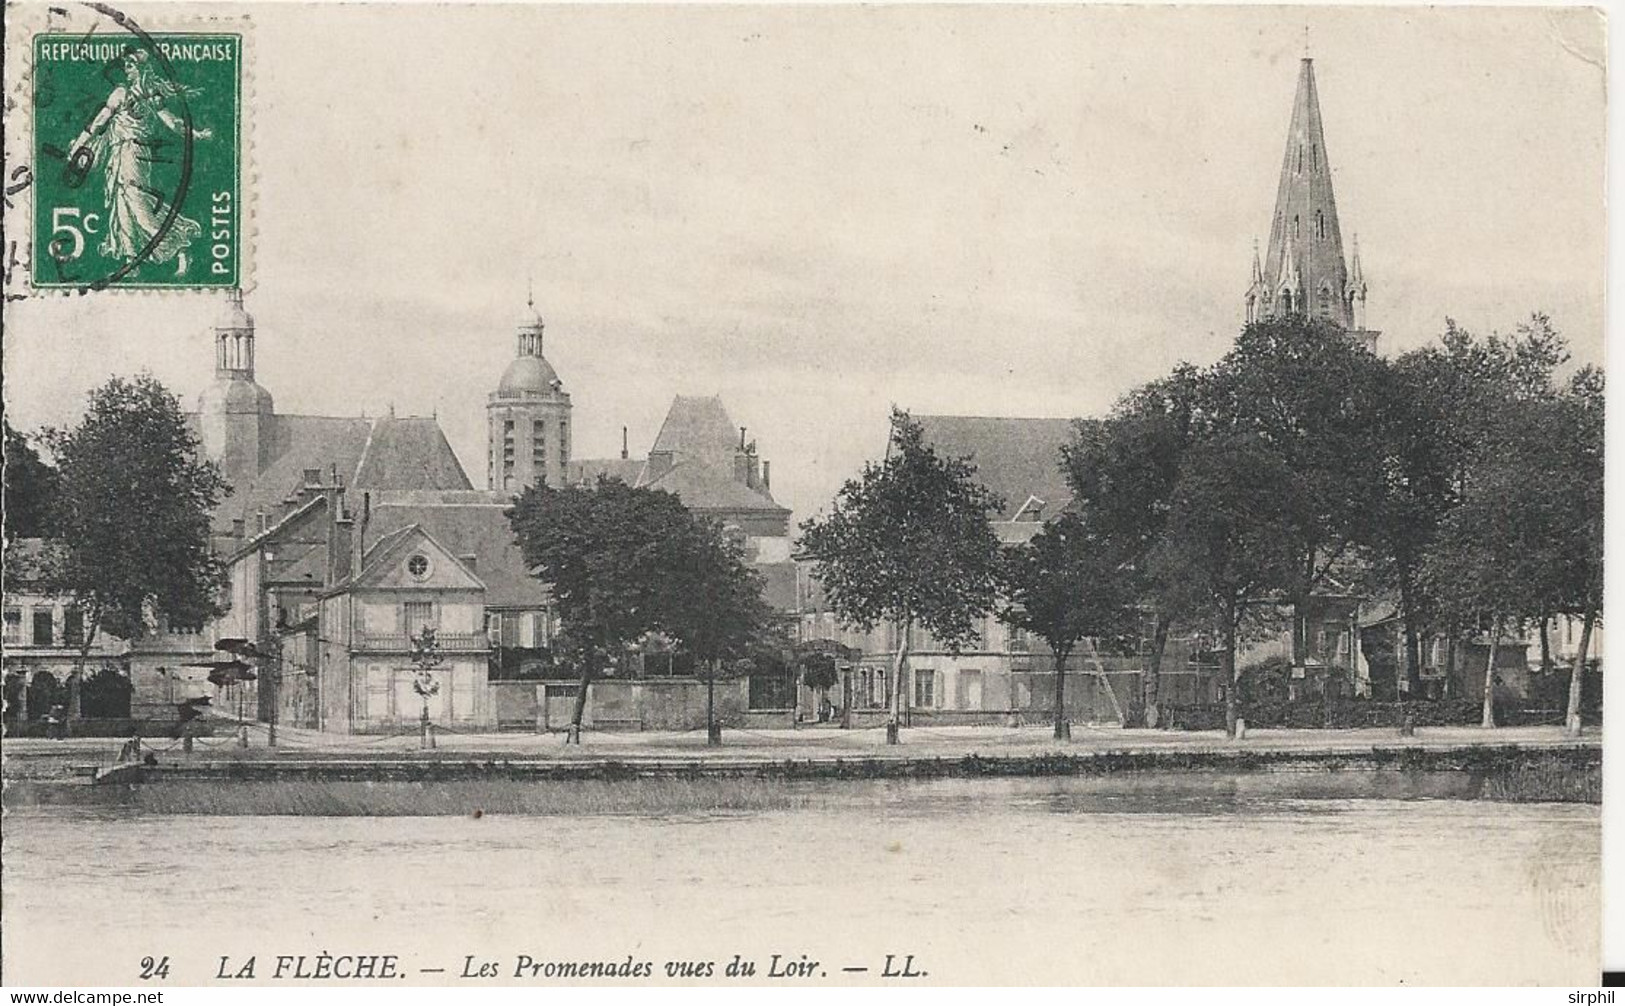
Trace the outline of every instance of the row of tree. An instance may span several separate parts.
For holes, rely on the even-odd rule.
[[[1439,343],[1385,361],[1330,324],[1299,317],[1261,321],[1245,329],[1230,352],[1208,368],[1185,366],[1126,395],[1106,418],[1079,422],[1060,462],[1075,497],[1071,506],[1020,547],[1000,547],[988,521],[1003,503],[979,485],[967,460],[938,456],[908,415],[895,412],[889,454],[842,487],[829,511],[802,524],[801,553],[813,561],[831,607],[845,623],[866,630],[887,621],[899,628],[890,692],[891,738],[895,738],[912,629],[922,626],[952,651],[972,637],[976,621],[990,612],[1045,639],[1056,657],[1056,735],[1065,736],[1064,662],[1081,640],[1133,638],[1150,621],[1142,700],[1146,725],[1158,724],[1160,662],[1172,631],[1197,631],[1216,641],[1230,733],[1239,717],[1236,648],[1251,627],[1270,626],[1332,588],[1393,597],[1405,625],[1404,670],[1411,694],[1418,694],[1423,638],[1489,636],[1483,723],[1493,725],[1495,647],[1514,625],[1546,625],[1559,614],[1584,620],[1568,711],[1571,729],[1578,729],[1579,679],[1602,600],[1603,378],[1590,366],[1559,380],[1568,352],[1546,317],[1537,315],[1510,336],[1476,337],[1450,323]]]
[[[1537,315],[1510,336],[1476,337],[1449,322],[1440,342],[1385,361],[1328,325],[1302,319],[1272,320],[1249,326],[1226,356],[1206,370],[1187,367],[1129,394],[1106,419],[1081,424],[1064,457],[1078,518],[1129,578],[1107,583],[1095,608],[1151,611],[1158,627],[1148,663],[1147,716],[1155,721],[1161,645],[1171,625],[1204,627],[1216,632],[1230,729],[1237,718],[1235,644],[1249,622],[1268,621],[1334,587],[1394,599],[1404,624],[1403,670],[1411,695],[1419,692],[1423,639],[1434,634],[1450,640],[1489,634],[1482,723],[1494,726],[1495,651],[1503,633],[1515,625],[1546,625],[1557,614],[1579,616],[1585,627],[1570,694],[1569,723],[1577,729],[1580,671],[1602,600],[1603,378],[1590,366],[1559,380],[1569,353],[1546,317]]]

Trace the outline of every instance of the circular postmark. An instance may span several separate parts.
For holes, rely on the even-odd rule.
[[[236,284],[238,162],[236,145],[241,49],[239,36],[149,31],[122,12],[101,2],[87,2],[88,25],[67,30],[58,25],[34,38],[33,104],[36,159],[33,270],[35,285],[87,292],[117,286],[162,287],[222,287]],[[213,202],[201,197],[199,144],[219,149],[201,162]],[[199,121],[199,104],[224,126],[218,139],[214,124]]]

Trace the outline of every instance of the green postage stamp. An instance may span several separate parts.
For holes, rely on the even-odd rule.
[[[241,34],[145,31],[127,25],[94,34],[51,32],[32,37],[34,198],[30,280],[36,288],[102,289],[111,288],[186,289],[239,287],[243,279],[242,146],[243,40]]]

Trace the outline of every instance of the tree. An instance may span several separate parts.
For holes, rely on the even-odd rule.
[[[788,641],[772,636],[777,618],[763,597],[761,578],[744,564],[737,548],[726,540],[714,523],[701,519],[692,519],[685,544],[688,556],[666,581],[664,627],[691,652],[706,674],[708,744],[719,744],[722,736],[715,715],[715,683],[726,661],[739,668],[765,662],[762,658]]]
[[[1119,636],[1136,616],[1136,590],[1126,561],[1103,536],[1095,533],[1078,513],[1065,513],[1047,523],[1032,539],[1008,552],[1000,574],[1006,603],[999,609],[1000,620],[1043,638],[1053,653],[1056,679],[1054,702],[1054,738],[1070,739],[1070,727],[1065,714],[1065,664],[1078,642],[1085,637]]]
[[[1564,425],[1556,432],[1557,458],[1566,463],[1562,523],[1570,533],[1559,591],[1564,600],[1561,607],[1582,618],[1582,629],[1571,672],[1565,719],[1566,732],[1577,737],[1581,731],[1580,711],[1583,676],[1592,634],[1601,611],[1603,592],[1604,538],[1604,432],[1605,410],[1604,377],[1600,370],[1587,366],[1571,378],[1563,402]]]
[[[896,627],[898,643],[890,687],[888,743],[898,743],[905,672],[914,629],[922,626],[953,653],[974,636],[975,622],[990,611],[996,600],[1000,547],[988,519],[1003,503],[974,479],[975,468],[964,459],[940,457],[925,440],[922,428],[901,410],[892,411],[890,448],[883,463],[866,465],[860,477],[844,483],[827,515],[810,518],[801,524],[800,553],[812,561],[834,612],[845,622],[868,631],[884,619]]]
[[[57,460],[58,488],[50,520],[55,536],[45,561],[44,584],[48,593],[70,598],[83,619],[76,676],[80,676],[99,629],[128,640],[143,639],[154,616],[172,625],[200,626],[224,613],[225,564],[210,549],[210,514],[229,489],[214,463],[199,458],[198,441],[187,425],[177,399],[153,377],[144,373],[132,379],[115,377],[92,393],[86,415],[73,429],[50,431],[47,439]]]
[[[1126,565],[1121,571],[1141,602],[1154,613],[1155,624],[1142,684],[1142,703],[1145,726],[1157,727],[1160,716],[1160,671],[1169,631],[1181,615],[1182,582],[1160,582],[1147,560],[1165,528],[1172,494],[1186,453],[1205,425],[1200,405],[1204,375],[1189,365],[1181,365],[1169,377],[1148,384],[1124,396],[1107,419],[1078,421],[1072,441],[1063,447],[1063,470],[1074,496],[1071,508],[1082,514],[1101,545]]]
[[[1382,518],[1374,505],[1373,478],[1383,451],[1382,420],[1388,374],[1382,361],[1330,322],[1292,317],[1256,322],[1245,329],[1230,352],[1214,366],[1202,386],[1204,412],[1214,435],[1238,434],[1254,438],[1280,461],[1283,481],[1291,483],[1292,511],[1282,512],[1275,533],[1291,543],[1296,552],[1293,574],[1283,588],[1293,606],[1293,663],[1302,664],[1307,640],[1301,611],[1305,602],[1332,579],[1354,574],[1357,550],[1371,539]]]
[[[1422,563],[1421,588],[1452,636],[1462,629],[1488,628],[1490,644],[1484,682],[1482,726],[1494,727],[1494,669],[1501,637],[1508,624],[1542,620],[1571,598],[1568,558],[1577,555],[1576,534],[1585,516],[1565,510],[1562,486],[1571,480],[1552,466],[1561,457],[1550,438],[1566,421],[1552,375],[1568,358],[1563,341],[1545,316],[1535,315],[1510,337],[1476,338],[1449,321],[1440,346],[1429,351],[1443,417],[1436,430],[1447,462],[1448,505]]]
[[[1171,497],[1167,524],[1149,559],[1155,574],[1171,590],[1180,587],[1186,594],[1180,606],[1208,618],[1217,627],[1221,642],[1220,667],[1225,689],[1227,735],[1234,737],[1239,713],[1235,656],[1238,636],[1253,607],[1261,602],[1272,605],[1300,576],[1298,544],[1281,531],[1297,518],[1294,483],[1285,464],[1260,438],[1244,433],[1199,442],[1188,453]]]
[[[660,490],[630,487],[619,480],[601,477],[595,485],[556,488],[542,484],[527,487],[507,514],[526,562],[540,580],[548,584],[559,611],[562,628],[559,645],[577,662],[581,680],[571,723],[569,740],[578,744],[588,690],[600,665],[621,658],[627,646],[649,633],[668,628],[675,622],[672,599],[685,578],[693,555],[694,521],[675,495]]]
[[[58,480],[56,470],[41,459],[39,454],[27,437],[10,426],[8,419],[4,424],[4,539],[8,543],[18,538],[42,538],[52,536],[50,521],[58,488]]]

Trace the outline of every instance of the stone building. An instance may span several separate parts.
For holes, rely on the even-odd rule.
[[[544,323],[531,301],[527,303],[528,315],[518,327],[516,355],[487,399],[488,465],[487,488],[510,495],[539,481],[556,486],[564,484],[571,455],[571,400],[556,372],[543,355]]]

